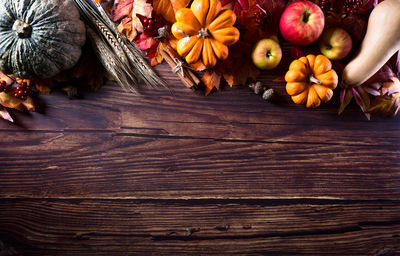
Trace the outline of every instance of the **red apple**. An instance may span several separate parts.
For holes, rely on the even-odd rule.
[[[325,30],[321,37],[319,41],[320,49],[323,55],[327,57],[332,60],[339,60],[344,58],[348,55],[352,48],[352,40],[350,36],[344,29],[340,28],[330,28]]]
[[[308,45],[316,41],[319,37],[324,29],[325,21],[324,15],[322,11],[319,6],[309,1],[299,1],[291,4],[285,9],[281,17],[279,26],[281,35],[288,41],[293,44],[298,45]]]
[[[257,42],[252,52],[252,58],[253,62],[257,67],[261,69],[268,70],[275,68],[280,62],[282,57],[282,51],[280,46],[278,42],[273,39],[267,38],[261,40]]]

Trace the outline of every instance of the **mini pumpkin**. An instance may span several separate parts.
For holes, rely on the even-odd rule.
[[[310,54],[305,57],[302,57],[294,61],[290,64],[289,69],[285,76],[286,83],[286,90],[296,104],[304,104],[309,108],[314,108],[319,106],[323,102],[328,102],[331,98],[333,94],[332,90],[336,88],[338,83],[338,77],[336,72],[332,69],[332,65],[329,59],[322,55],[315,56]]]
[[[63,70],[71,68],[76,64],[80,57],[81,53],[81,48],[85,41],[85,24],[80,20],[79,13],[72,0],[0,0],[0,70],[5,73],[14,75],[23,78],[48,78],[53,76]]]
[[[240,34],[238,29],[233,26],[236,20],[236,14],[231,10],[222,10],[220,0],[194,0],[190,8],[185,8],[179,9],[176,13],[176,20],[171,29],[174,36],[179,40],[177,44],[177,52],[186,59],[187,63],[195,63],[201,60],[207,68],[215,66],[218,58],[223,60],[228,57],[228,47],[238,41]]]

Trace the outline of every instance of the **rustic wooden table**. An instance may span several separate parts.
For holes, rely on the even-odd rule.
[[[113,85],[107,85],[96,93],[87,93],[84,100],[69,100],[60,93],[40,97],[46,108],[40,113],[14,115],[18,125],[0,121],[0,255],[211,255],[400,255],[400,120],[374,117],[368,122],[354,104],[341,116],[337,116],[338,98],[314,111],[292,104],[275,105],[267,103],[245,87],[233,87],[204,97],[189,90],[163,65],[156,69],[168,80],[174,94],[156,89],[142,96],[134,96]],[[283,92],[283,84],[272,85],[272,76],[264,74],[260,79]]]

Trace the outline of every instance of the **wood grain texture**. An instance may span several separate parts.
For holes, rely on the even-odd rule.
[[[400,202],[357,202],[280,200],[272,202],[268,200],[232,200],[228,202],[219,200],[199,200],[195,201],[175,200],[150,200],[143,201],[121,200],[76,200],[72,201],[62,200],[9,200],[0,205],[0,221],[8,224],[0,226],[0,233],[13,229],[6,242],[14,248],[20,248],[20,243],[25,246],[19,253],[45,252],[49,255],[94,254],[100,252],[111,255],[129,254],[147,255],[151,244],[151,255],[175,255],[192,253],[198,255],[220,254],[273,255],[304,255],[319,252],[334,255],[347,251],[346,255],[372,255],[383,250],[392,253],[400,253]]]
[[[168,70],[168,66],[162,65],[156,69],[170,83],[172,92],[155,90],[141,96],[134,96],[110,83],[96,93],[86,93],[84,100],[69,100],[63,95],[40,96],[41,113],[22,114],[13,112],[17,125],[0,121],[0,255],[273,255],[400,255],[400,122],[398,117],[392,119],[375,117],[367,122],[356,105],[351,105],[342,116],[337,116],[338,98],[314,110],[288,103],[278,105],[267,103],[244,87],[226,88],[207,97],[189,90]],[[260,79],[284,95],[284,85],[271,82],[278,74],[266,73]]]

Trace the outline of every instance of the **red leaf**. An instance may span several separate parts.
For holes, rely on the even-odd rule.
[[[274,79],[273,82],[286,82],[285,79],[285,75],[281,75],[283,76],[280,76]]]
[[[300,47],[296,46],[292,46],[291,49],[291,57],[293,60],[305,56],[304,53]]]
[[[279,19],[281,14],[285,6],[285,1],[279,0],[249,0],[249,7],[247,10],[243,10],[240,16],[238,16],[238,21],[244,29],[241,33],[244,41],[251,43],[253,43],[263,38],[274,36],[278,35]],[[262,13],[266,16],[261,24],[256,22],[255,13]]]
[[[121,19],[127,17],[125,16],[130,16],[130,12],[131,13],[133,8],[133,4],[134,0],[124,0],[126,1],[119,2],[116,7],[116,8],[111,15],[111,19],[115,22]]]
[[[249,4],[248,0],[222,0],[221,3],[222,7],[226,8],[224,9],[229,9],[233,10],[236,14],[238,16],[240,16],[242,11],[245,10],[249,9]]]

